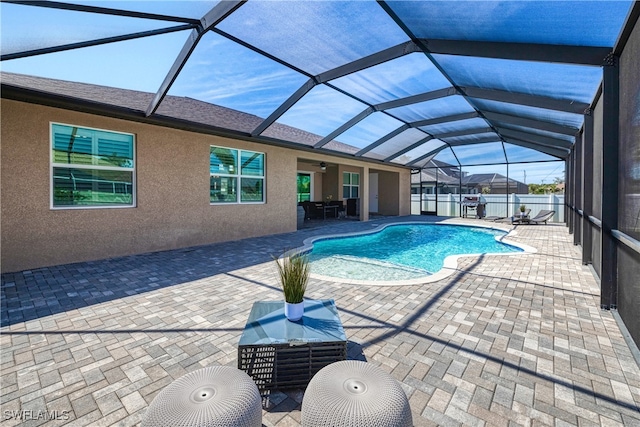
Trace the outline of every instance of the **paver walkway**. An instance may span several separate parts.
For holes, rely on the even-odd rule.
[[[518,225],[513,239],[538,248],[533,255],[465,257],[454,275],[438,282],[413,286],[376,287],[312,280],[307,297],[335,299],[349,342],[349,357],[377,364],[400,381],[410,401],[415,425],[530,426],[640,426],[640,371],[611,312],[599,310],[599,288],[589,268],[582,265],[579,249],[563,225]],[[328,226],[293,233],[185,249],[27,271],[2,276],[1,381],[2,425],[137,426],[150,402],[162,388],[185,373],[213,364],[236,366],[238,340],[254,300],[282,300],[271,255],[299,246],[309,236],[371,229],[381,223],[435,218],[405,217],[362,222],[337,221]],[[275,392],[264,402],[263,423],[267,426],[299,426],[302,391]],[[455,219],[447,221],[474,223],[480,221]]]

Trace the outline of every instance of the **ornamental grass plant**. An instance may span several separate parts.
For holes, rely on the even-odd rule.
[[[309,261],[307,255],[295,254],[288,257],[284,257],[280,259],[274,258],[277,265],[280,281],[286,302],[295,304],[303,302],[304,293],[305,294],[310,272],[309,267]]]

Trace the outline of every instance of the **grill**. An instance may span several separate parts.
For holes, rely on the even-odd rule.
[[[475,196],[465,196],[460,203],[461,205],[462,211],[461,213],[463,217],[467,217],[469,209],[470,209],[476,213],[475,217],[482,218],[485,216],[485,211],[486,203],[481,201],[479,197]]]

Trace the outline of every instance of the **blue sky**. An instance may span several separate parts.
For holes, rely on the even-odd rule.
[[[307,81],[309,77],[408,40],[407,36],[374,1],[345,2],[270,2],[248,1],[218,27],[299,68],[294,70],[210,31],[203,37],[170,90],[170,95],[185,96],[266,117]],[[593,7],[571,11],[582,19],[580,27],[559,26],[572,2],[537,2],[535,7],[523,2],[500,2],[501,19],[495,17],[496,2],[445,2],[431,3],[428,9],[421,2],[389,3],[423,37],[457,36],[498,41],[505,34],[526,41],[546,42],[553,39],[602,45],[617,37],[616,23],[629,7],[628,2],[592,3]],[[152,92],[156,92],[189,36],[189,30],[175,33],[3,62],[0,67],[4,71]],[[1,3],[3,53],[173,26],[177,23],[107,16]],[[601,70],[597,68],[434,55],[444,69],[460,83],[535,94],[561,94],[581,97],[588,103],[599,85]],[[329,82],[371,104],[378,103],[448,87],[450,83],[423,54],[414,53]],[[277,122],[325,136],[368,106],[322,84],[314,88],[296,105],[279,118]],[[376,112],[336,139],[361,148],[392,131],[403,123]],[[472,107],[460,97],[448,97],[389,111],[408,121],[473,111]],[[214,6],[215,2],[107,2],[91,4],[187,16],[197,19]],[[494,111],[537,117],[559,124],[579,126],[582,118],[578,115],[540,111],[531,107],[520,107],[480,100]],[[459,149],[469,161],[492,161],[499,157],[489,145],[474,145]],[[551,182],[555,176],[563,176],[563,168],[542,164],[540,172],[529,166],[528,181],[541,180]],[[599,24],[598,31],[584,32],[585,23]],[[470,20],[486,24],[469,26]],[[513,152],[515,158],[523,158],[522,153]],[[576,74],[584,77],[577,84]],[[26,18],[32,25],[23,25]]]

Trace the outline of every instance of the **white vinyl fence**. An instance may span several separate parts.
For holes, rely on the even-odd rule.
[[[536,195],[537,194],[512,194],[508,195],[502,194],[487,195],[483,194],[482,197],[486,203],[486,211],[485,216],[508,217],[512,216],[518,212],[520,205],[525,205],[527,209],[531,209],[530,215],[535,216],[540,210],[553,210],[557,213],[551,218],[550,222],[563,222],[565,201],[563,194]],[[460,216],[460,200],[466,195],[454,194],[438,194],[437,205],[437,215],[442,216]],[[420,204],[420,195],[412,194],[411,205],[411,213],[415,215],[419,215],[421,211],[428,211],[432,212],[436,211],[436,194],[422,194],[422,210]],[[479,194],[465,196],[480,196]]]

